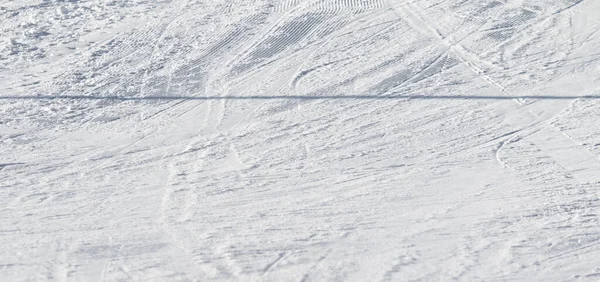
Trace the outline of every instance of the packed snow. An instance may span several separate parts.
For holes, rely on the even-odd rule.
[[[588,0],[111,0],[0,0],[0,281],[600,281],[600,1]]]

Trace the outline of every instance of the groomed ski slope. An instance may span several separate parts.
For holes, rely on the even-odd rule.
[[[279,0],[69,0],[0,0],[0,281],[600,281],[600,1],[590,0]]]

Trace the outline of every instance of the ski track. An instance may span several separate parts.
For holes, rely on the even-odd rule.
[[[600,239],[600,107],[595,96],[600,94],[598,3],[589,0],[519,1],[256,0],[248,1],[44,1],[36,3],[20,0],[0,3],[0,112],[0,239],[0,273],[5,281],[448,281],[516,280],[521,281],[596,281],[599,275]],[[224,99],[204,100],[2,99],[12,96],[169,97],[216,96]],[[259,96],[279,99],[231,100],[226,96]],[[364,99],[331,99],[343,95],[364,95]],[[280,99],[305,95],[327,99]],[[383,100],[367,98],[392,95],[396,98]],[[566,95],[569,99],[534,98]],[[480,99],[476,97],[506,97],[510,99]],[[463,99],[438,99],[454,95]]]

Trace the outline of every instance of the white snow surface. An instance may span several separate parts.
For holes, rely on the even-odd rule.
[[[600,281],[600,1],[592,0],[165,0],[1,0],[0,9],[0,281]]]

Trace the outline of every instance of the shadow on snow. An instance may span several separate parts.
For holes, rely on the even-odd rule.
[[[434,96],[422,95],[327,95],[291,95],[269,96],[265,95],[237,96],[156,96],[138,97],[116,96],[95,96],[73,95],[43,96],[15,96],[0,96],[0,100],[96,100],[129,101],[172,101],[195,100],[398,100],[396,99],[417,100],[496,100],[529,99],[561,100],[582,99],[600,99],[600,95],[575,95],[571,96],[561,95],[543,95],[537,96],[531,95],[509,96],[511,95],[501,96],[497,95],[483,96],[461,95],[438,95]]]

